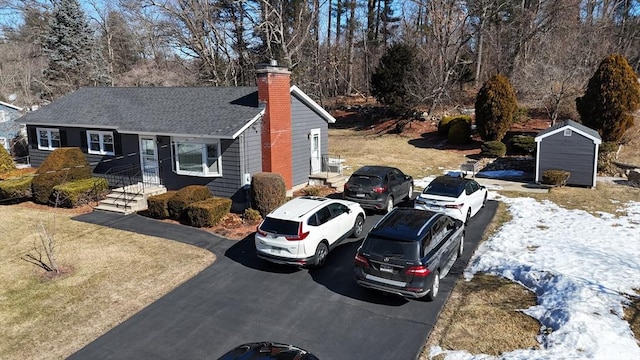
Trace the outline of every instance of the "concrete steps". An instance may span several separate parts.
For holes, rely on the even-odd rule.
[[[348,177],[338,173],[326,172],[321,172],[309,176],[309,185],[324,186],[328,186],[338,190],[342,190],[344,185],[347,181]]]
[[[166,188],[162,185],[151,185],[135,184],[120,188],[113,189],[104,200],[101,200],[98,206],[93,209],[98,210],[121,213],[126,215],[147,209],[147,197],[164,193],[166,192]]]

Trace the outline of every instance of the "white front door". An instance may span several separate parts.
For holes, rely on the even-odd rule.
[[[320,128],[316,129],[312,129],[310,132],[310,147],[311,151],[310,155],[311,161],[311,174],[313,174],[322,171],[321,164],[321,145]]]
[[[156,136],[140,136],[140,143],[141,165],[143,181],[146,184],[160,184],[158,158],[156,142]]]

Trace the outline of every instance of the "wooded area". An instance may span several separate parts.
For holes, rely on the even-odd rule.
[[[292,70],[292,82],[319,101],[343,95],[368,95],[371,91],[370,79],[381,57],[392,44],[402,42],[412,46],[417,54],[412,73],[404,85],[413,105],[428,108],[454,104],[464,99],[465,90],[476,90],[490,76],[500,73],[508,77],[520,102],[569,115],[575,114],[575,98],[583,94],[586,83],[604,57],[612,53],[624,55],[637,73],[640,68],[640,0],[240,0],[0,0],[0,100],[28,106],[53,100],[81,86],[220,86],[255,85],[254,65],[274,59]]]

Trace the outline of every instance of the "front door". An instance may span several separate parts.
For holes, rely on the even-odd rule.
[[[321,164],[321,145],[320,128],[316,129],[312,129],[310,132],[310,147],[311,151],[310,155],[311,161],[311,174],[317,173],[322,171]]]
[[[140,143],[141,163],[143,182],[146,184],[160,184],[159,173],[158,158],[156,142],[156,136],[140,136]]]

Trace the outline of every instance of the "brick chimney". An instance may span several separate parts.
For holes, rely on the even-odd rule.
[[[283,176],[287,189],[292,189],[292,145],[290,79],[290,73],[287,68],[278,66],[276,61],[272,60],[269,64],[259,64],[256,68],[259,106],[265,108],[262,124],[262,171],[277,173]]]

